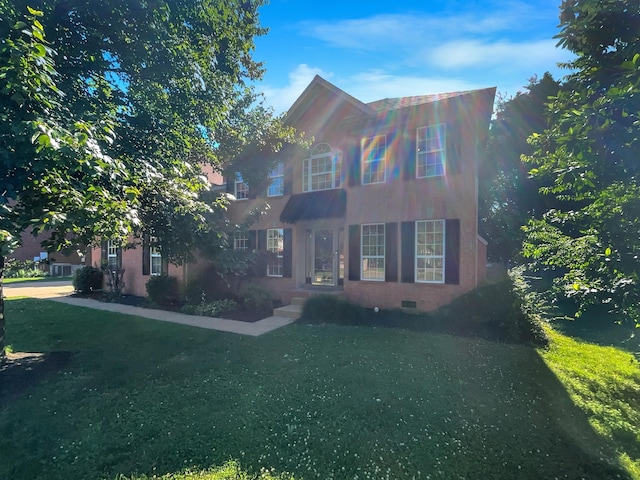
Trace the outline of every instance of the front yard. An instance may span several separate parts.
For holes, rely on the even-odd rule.
[[[466,338],[374,328],[294,325],[261,337],[251,338],[35,300],[7,301],[7,342],[16,351],[72,351],[70,358],[29,386],[1,387],[8,375],[0,375],[0,479],[83,479],[127,477],[206,469],[236,458],[251,473],[263,467],[291,473],[298,479],[473,479],[556,478],[579,479],[640,478],[640,368],[630,353],[579,343],[558,335],[549,351]]]

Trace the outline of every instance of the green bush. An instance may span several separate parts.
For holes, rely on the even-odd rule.
[[[165,275],[161,275],[157,276],[153,276],[147,281],[146,288],[149,299],[155,304],[162,307],[173,307],[182,305],[183,299],[178,281],[176,277]]]
[[[34,278],[46,276],[46,273],[38,269],[35,262],[28,260],[19,260],[11,258],[5,259],[4,272],[4,278]]]
[[[74,272],[72,282],[75,291],[82,293],[88,293],[92,291],[103,289],[103,283],[104,277],[101,269],[91,266],[84,266]]]
[[[268,290],[256,283],[252,282],[246,285],[247,286],[243,293],[244,305],[245,307],[259,311],[265,311],[273,309],[273,298],[271,294]]]
[[[302,318],[308,323],[332,323],[344,325],[363,325],[372,324],[373,319],[367,309],[358,305],[333,295],[319,295],[308,298],[303,307]]]
[[[198,305],[189,304],[183,305],[180,309],[182,313],[193,315],[198,315],[212,317],[216,317],[223,313],[237,309],[238,305],[233,299],[223,299],[221,300],[215,300],[208,302],[204,300]]]
[[[237,301],[237,297],[232,291],[226,277],[220,274],[213,265],[199,272],[195,277],[190,279],[185,287],[185,299],[188,304],[196,305],[202,302],[203,296],[207,299],[212,300],[219,300],[227,298],[232,298]]]

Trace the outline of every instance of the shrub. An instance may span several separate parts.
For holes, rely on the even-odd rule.
[[[197,305],[187,304],[181,308],[181,312],[186,314],[197,315],[212,317],[216,317],[223,313],[237,309],[238,305],[233,299],[229,299],[215,300],[208,302],[203,299],[203,301]]]
[[[185,299],[187,303],[194,305],[201,303],[203,295],[208,299],[213,300],[218,300],[228,298],[238,299],[232,291],[225,276],[221,275],[214,266],[209,266],[198,273],[198,275],[189,280],[185,288]]]
[[[45,272],[38,269],[35,262],[28,260],[19,260],[11,258],[5,259],[4,272],[4,278],[34,278],[46,276]]]
[[[251,282],[247,286],[243,295],[245,307],[253,309],[257,311],[262,311],[271,310],[273,307],[273,299],[270,291],[260,286],[259,284]]]
[[[344,325],[362,325],[371,324],[373,319],[365,308],[333,295],[320,295],[309,298],[304,304],[302,314],[302,319],[309,323],[334,323]]]
[[[103,289],[103,281],[104,279],[102,270],[92,266],[85,266],[75,270],[72,281],[74,290],[81,293],[88,293],[92,291]]]
[[[157,305],[164,307],[168,307],[180,305],[183,303],[179,283],[176,277],[165,275],[161,275],[157,276],[152,276],[147,282],[146,287],[147,293],[150,300]]]

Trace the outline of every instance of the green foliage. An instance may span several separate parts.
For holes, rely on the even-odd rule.
[[[103,289],[104,276],[102,270],[96,267],[90,266],[83,266],[74,272],[72,283],[75,291],[82,293],[88,293],[92,291]]]
[[[363,325],[370,324],[372,319],[365,308],[334,295],[318,295],[313,296],[306,300],[303,306],[302,318],[305,322],[312,323],[333,323],[341,325]]]
[[[207,301],[203,294],[202,300],[198,305],[187,304],[183,305],[180,310],[183,313],[194,315],[213,317],[218,317],[220,314],[234,310],[238,307],[236,301],[232,299],[226,299]]]
[[[165,275],[159,275],[157,276],[153,276],[146,282],[146,289],[149,299],[154,303],[160,306],[167,307],[174,307],[183,303],[183,295],[182,295],[179,283],[176,277]]]
[[[640,147],[640,38],[637,31],[640,20],[640,5],[634,0],[570,0],[562,3],[559,42],[578,56],[569,66],[574,70],[566,78],[565,86],[549,105],[546,114],[548,126],[542,133],[531,135],[530,142],[535,151],[526,159],[532,164],[532,173],[546,181],[540,191],[555,197],[561,203],[554,209],[549,209],[540,220],[532,220],[527,226],[523,254],[533,260],[537,268],[561,272],[555,283],[557,291],[576,300],[578,317],[591,305],[607,305],[619,320],[632,319],[640,321],[640,244],[638,233],[640,226],[640,165],[637,160]]]
[[[43,271],[37,268],[35,262],[27,260],[24,261],[11,258],[6,258],[4,266],[4,277],[9,278],[33,278],[42,277],[46,275]]]
[[[271,292],[267,289],[254,282],[250,282],[242,292],[243,303],[245,307],[259,311],[270,311],[273,307],[273,298]]]

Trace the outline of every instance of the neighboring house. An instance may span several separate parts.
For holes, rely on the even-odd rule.
[[[49,251],[41,245],[43,241],[49,238],[46,233],[40,234],[36,236],[25,230],[21,235],[21,246],[6,257],[24,261],[37,261],[41,270],[48,273],[52,276],[66,276],[71,275],[74,271],[82,266],[84,261],[84,256],[76,252],[65,254],[55,251]]]
[[[307,150],[299,149],[270,172],[268,186],[252,189],[238,173],[228,172],[226,187],[236,198],[227,211],[232,222],[242,223],[250,212],[267,203],[271,206],[248,231],[236,232],[233,239],[233,248],[268,251],[273,254],[257,280],[286,305],[291,298],[325,292],[339,293],[349,299],[369,307],[394,308],[404,307],[431,310],[476,287],[486,276],[486,243],[478,234],[478,165],[487,136],[496,88],[435,95],[384,99],[366,104],[356,99],[317,75],[286,114],[286,123],[305,133],[313,145]],[[93,264],[101,254],[103,261],[120,262],[125,269],[125,292],[144,296],[147,275],[158,273],[152,252],[147,248],[125,251],[123,255],[107,244],[105,248],[92,250]],[[182,267],[168,266],[159,258],[160,270],[183,280],[199,267],[195,264]]]
[[[228,208],[231,220],[238,222],[261,203],[268,202],[270,208],[248,232],[238,232],[234,241],[235,247],[270,251],[274,254],[259,281],[286,304],[292,297],[327,291],[341,291],[346,298],[369,307],[435,309],[478,285],[486,275],[486,243],[478,234],[478,164],[488,132],[496,88],[454,93],[386,99],[366,104],[349,95],[317,75],[286,114],[286,122],[312,139],[312,146],[280,164],[271,172],[269,186],[256,193],[236,174],[226,187],[238,199]]]

